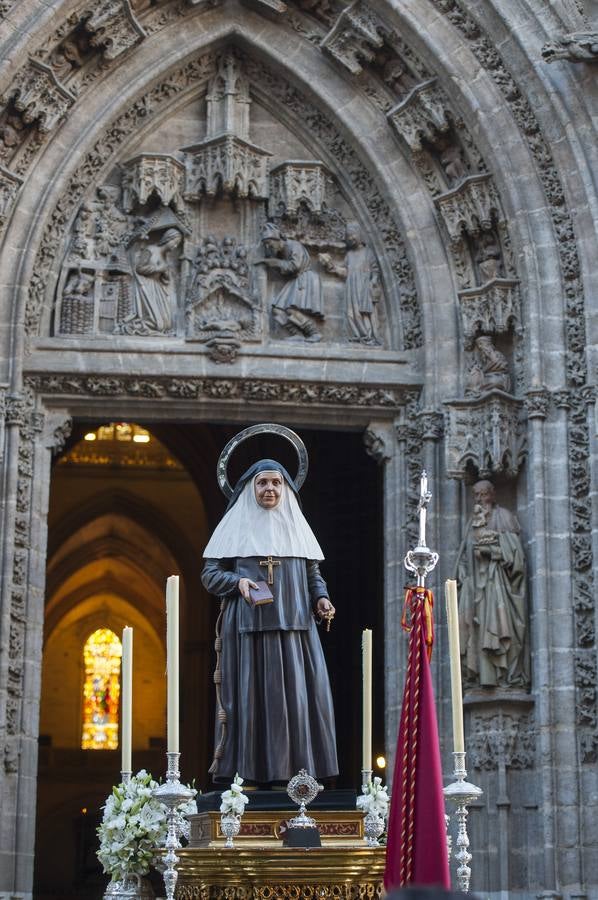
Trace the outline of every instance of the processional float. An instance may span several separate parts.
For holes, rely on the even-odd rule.
[[[316,889],[322,896],[342,885],[363,886],[378,893],[383,879],[387,849],[363,832],[364,815],[355,809],[355,792],[331,791],[332,799],[347,801],[344,794],[352,794],[353,810],[346,808],[346,803],[318,804],[316,798],[322,787],[303,770],[289,782],[288,794],[300,807],[299,815],[290,820],[290,810],[283,801],[284,795],[273,792],[254,792],[249,807],[254,806],[260,793],[268,794],[268,801],[262,808],[248,811],[235,846],[219,812],[220,791],[199,797],[198,813],[189,817],[191,824],[188,846],[181,848],[176,810],[196,793],[180,783],[178,741],[178,636],[173,635],[179,624],[172,593],[174,579],[170,579],[167,592],[168,652],[168,697],[169,731],[166,782],[153,793],[167,807],[167,835],[161,861],[167,900],[220,895],[226,888],[226,895],[233,900],[237,887],[241,898],[250,886],[256,896],[276,890],[276,896],[303,896],[303,888]],[[461,891],[469,891],[471,855],[467,830],[468,806],[482,795],[481,789],[466,781],[456,590],[456,582],[447,582],[447,616],[449,629],[454,743],[454,781],[444,788],[444,797],[454,806],[458,826],[456,842],[457,881]],[[228,499],[232,493],[227,471],[232,453],[242,442],[255,435],[267,433],[286,438],[296,450],[299,466],[296,480],[301,486],[309,469],[307,451],[300,437],[283,425],[261,424],[245,429],[229,441],[220,455],[217,470],[218,483]],[[428,548],[426,541],[426,515],[431,496],[425,471],[420,481],[418,545],[407,553],[404,562],[406,569],[417,577],[417,591],[425,591],[425,580],[437,565],[439,555]],[[325,840],[321,846],[293,846],[283,832],[294,829],[319,830]],[[125,785],[131,778],[130,740],[127,763],[123,763],[122,781]],[[445,850],[450,861],[451,849],[446,816]],[[362,770],[362,784],[371,783],[372,769]],[[125,896],[132,900],[136,895],[128,891],[122,894],[106,893],[113,900]],[[313,818],[306,815],[306,803],[313,801]],[[130,703],[130,683],[126,688]]]

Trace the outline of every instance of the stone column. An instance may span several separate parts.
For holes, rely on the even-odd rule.
[[[32,392],[26,390],[7,399],[5,421],[4,479],[1,486],[2,571],[0,617],[0,695],[2,699],[1,733],[4,751],[1,784],[0,865],[0,898],[27,900],[32,897],[37,765],[37,750],[44,602],[47,517],[51,448],[63,441],[68,430],[64,413],[54,414],[45,421],[43,412],[38,409]]]
[[[375,421],[369,424],[364,434],[364,441],[367,451],[383,469],[384,595],[385,697],[385,745],[388,779],[392,776],[398,731],[402,691],[402,676],[405,658],[400,621],[405,579],[403,560],[405,553],[404,524],[406,508],[406,462],[404,429],[401,422]]]

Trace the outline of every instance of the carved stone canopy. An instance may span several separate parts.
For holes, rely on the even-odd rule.
[[[270,185],[269,208],[270,215],[288,216],[295,217],[302,203],[310,210],[317,213],[321,212],[325,204],[327,174],[323,163],[319,161],[304,161],[288,160],[270,170]]]
[[[137,205],[144,206],[153,196],[165,206],[172,204],[176,207],[181,206],[181,197],[184,185],[185,169],[184,163],[169,154],[152,154],[144,153],[136,156],[123,164],[122,191],[122,205],[125,212],[131,212]]]
[[[35,59],[30,59],[28,65],[21,70],[13,83],[9,94],[4,98],[5,102],[12,98],[16,109],[22,114],[23,122],[27,124],[36,121],[41,132],[46,133],[52,131],[75,101],[74,95],[58,81],[51,67]]]
[[[446,451],[446,466],[448,476],[455,479],[488,478],[499,473],[511,478],[518,474],[524,453],[524,431],[521,419],[522,402],[500,390],[492,390],[480,398],[449,401],[445,403],[448,416]]]
[[[228,134],[202,143],[184,148],[187,158],[187,171],[185,189],[185,200],[200,200],[203,195],[214,197],[221,193],[225,195],[234,195],[240,198],[266,199],[269,193],[267,161],[272,154],[234,135]]]
[[[521,328],[519,289],[518,282],[512,279],[497,278],[478,287],[460,291],[458,295],[466,347],[470,346],[472,340],[478,333],[493,334],[505,334],[512,328],[517,334]]]
[[[395,106],[387,113],[387,117],[396,132],[405,142],[413,153],[419,153],[422,149],[422,140],[425,139],[431,143],[435,143],[439,135],[447,131],[450,125],[446,103],[437,85],[436,79],[431,79],[414,87],[404,100]]]
[[[362,70],[362,61],[371,62],[374,58],[376,49],[382,46],[384,28],[381,21],[365,0],[354,0],[351,4],[341,12],[332,29],[321,42],[321,46],[332,56],[353,74],[359,74]]]
[[[437,196],[435,202],[451,240],[456,243],[461,240],[463,234],[476,237],[480,232],[490,230],[496,222],[502,221],[502,212],[498,195],[490,174],[480,174],[467,177],[455,188]]]

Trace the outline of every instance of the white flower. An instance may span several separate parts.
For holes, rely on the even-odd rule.
[[[243,815],[244,808],[250,799],[244,794],[243,783],[243,779],[236,773],[229,790],[223,792],[221,796],[221,801],[220,812],[223,814],[230,814]]]
[[[97,854],[105,872],[111,875],[113,879],[120,879],[132,874],[144,875],[148,872],[153,859],[155,848],[165,843],[167,830],[166,807],[152,795],[158,785],[145,770],[141,770],[125,784],[117,785],[106,802],[102,824],[98,828],[100,847]],[[178,831],[184,832],[185,816],[197,811],[193,800],[181,806],[177,812]]]
[[[387,818],[390,799],[389,798],[386,786],[382,785],[382,779],[377,776],[366,785],[362,786],[362,794],[357,798],[356,805],[366,813],[374,813],[385,819]]]

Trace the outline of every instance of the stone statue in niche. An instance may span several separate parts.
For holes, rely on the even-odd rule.
[[[321,280],[318,274],[312,270],[310,256],[304,245],[298,241],[287,239],[276,225],[269,222],[264,225],[261,241],[266,255],[254,261],[253,265],[263,265],[278,272],[288,280],[274,298],[272,305],[275,320],[290,334],[291,339],[317,342],[322,339],[316,323],[324,321]]]
[[[169,335],[175,331],[176,288],[175,265],[178,251],[184,238],[178,229],[172,227],[166,229],[157,239],[134,242],[130,249],[131,267],[133,275],[132,284],[132,312],[119,324],[119,333],[136,335],[157,334]]]
[[[358,223],[351,222],[347,224],[345,234],[346,254],[342,265],[335,264],[328,253],[319,253],[319,260],[327,272],[345,280],[345,310],[350,331],[350,340],[370,345],[380,345],[377,335],[374,321],[376,305],[380,298],[380,285],[378,268],[374,255],[365,243]]]
[[[495,234],[491,231],[484,231],[481,236],[481,241],[475,253],[475,260],[477,264],[479,275],[479,283],[483,284],[501,276],[501,265],[502,253],[499,241]]]
[[[479,396],[493,389],[499,389],[508,393],[511,386],[508,362],[504,354],[495,347],[491,337],[486,335],[481,335],[476,338],[474,342],[475,359],[468,371],[466,378],[465,393],[469,396]]]
[[[497,505],[494,484],[484,480],[473,485],[474,508],[457,559],[457,579],[460,584],[459,614],[461,650],[467,684],[471,686],[478,685],[484,688],[503,687],[528,688],[530,680],[530,667],[527,634],[527,597],[524,553],[520,537],[520,527],[516,517],[509,510]]]
[[[439,153],[439,162],[451,187],[457,184],[469,175],[468,167],[461,149],[458,144],[451,141],[444,141]]]

